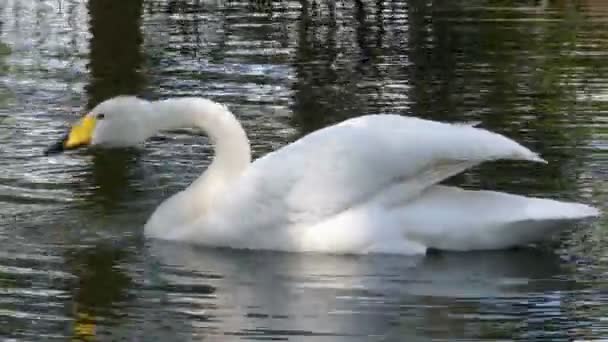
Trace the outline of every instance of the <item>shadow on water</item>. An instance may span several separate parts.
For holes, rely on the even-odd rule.
[[[92,149],[86,153],[92,157],[92,163],[90,173],[85,181],[93,184],[93,189],[88,199],[95,210],[101,210],[108,213],[121,208],[125,209],[128,204],[133,204],[137,199],[140,194],[133,185],[138,181],[138,177],[142,175],[142,167],[140,159],[143,152],[139,149],[135,148],[125,148],[121,149],[104,150]]]

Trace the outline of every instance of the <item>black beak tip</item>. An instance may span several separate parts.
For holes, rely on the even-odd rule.
[[[67,138],[67,135],[57,142],[53,144],[44,151],[44,156],[48,156],[58,154],[64,152],[65,148],[64,147],[64,142]]]
[[[58,154],[63,152],[64,150],[63,142],[58,142],[47,148],[44,152],[44,156],[48,156]]]

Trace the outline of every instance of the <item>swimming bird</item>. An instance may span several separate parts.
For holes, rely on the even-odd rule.
[[[383,114],[356,117],[313,132],[252,162],[249,142],[246,133],[237,119],[225,105],[207,99],[190,97],[151,101],[129,96],[120,96],[102,102],[71,127],[69,133],[46,152],[50,154],[85,146],[116,147],[137,145],[161,131],[195,127],[207,134],[214,147],[214,157],[206,171],[187,188],[173,195],[158,206],[144,226],[144,232],[147,237],[235,248],[343,254],[383,253],[406,254],[426,253],[428,248],[457,251],[503,249],[540,241],[582,219],[599,216],[599,210],[587,205],[481,190],[469,190],[438,184],[443,180],[483,162],[499,160],[517,160],[546,163],[539,155],[505,136],[468,124],[452,124],[399,115]]]

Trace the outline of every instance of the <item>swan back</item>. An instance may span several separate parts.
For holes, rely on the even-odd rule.
[[[315,220],[340,211],[369,199],[387,189],[399,184],[405,185],[397,195],[400,201],[406,201],[426,188],[466,169],[485,161],[504,159],[543,161],[538,155],[514,141],[503,136],[486,130],[469,126],[447,124],[415,118],[393,115],[373,115],[348,120],[338,125],[317,131],[282,149],[266,156],[254,163],[243,179],[249,189],[253,183],[264,194],[271,194],[282,199],[291,212],[307,216],[306,220]]]
[[[214,204],[214,210],[181,230],[180,236],[203,240],[221,240],[223,236],[242,234],[259,229],[266,229],[261,237],[274,234],[276,229],[314,225],[349,209],[363,205],[396,205],[405,203],[419,195],[424,189],[468,168],[487,160],[514,159],[543,161],[538,155],[517,143],[501,135],[466,125],[454,125],[395,115],[373,115],[353,119],[319,130],[257,160],[234,182]]]

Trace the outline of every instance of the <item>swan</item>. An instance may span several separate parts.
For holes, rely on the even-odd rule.
[[[414,117],[386,114],[360,116],[313,132],[252,162],[249,142],[243,127],[225,105],[203,98],[188,97],[151,101],[129,96],[119,96],[100,103],[71,127],[68,134],[45,152],[52,154],[84,146],[116,147],[137,145],[161,131],[183,128],[198,128],[205,132],[214,146],[214,157],[205,172],[188,187],[163,201],[145,223],[144,232],[147,237],[234,248],[341,254],[386,253],[407,255],[425,253],[429,248],[456,251],[503,249],[540,241],[582,219],[599,216],[599,210],[588,205],[481,190],[476,191],[438,184],[443,180],[483,162],[498,160],[518,160],[546,163],[539,155],[505,136],[467,124],[449,124]]]

